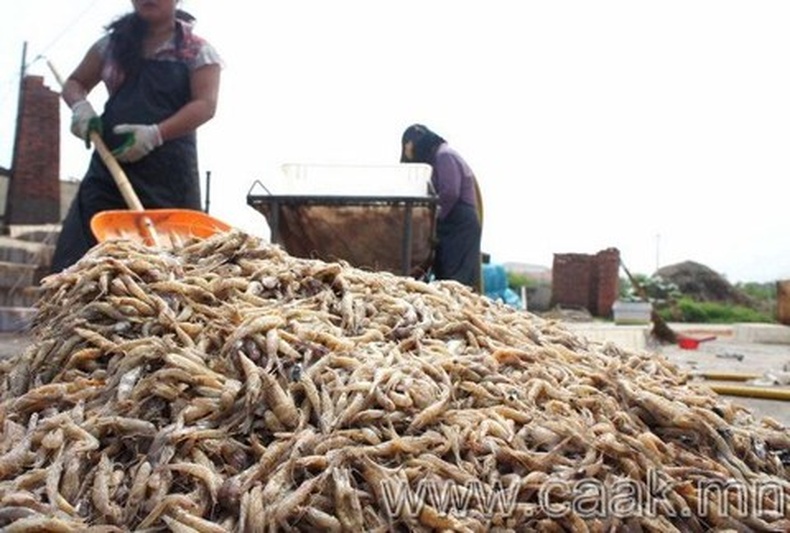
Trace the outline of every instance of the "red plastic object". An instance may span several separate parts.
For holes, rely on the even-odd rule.
[[[682,337],[678,339],[678,344],[681,349],[696,350],[701,342],[712,340],[716,338],[715,336],[705,337],[706,338],[699,339],[688,337]]]
[[[678,342],[680,348],[685,349],[694,350],[692,349],[697,349],[699,345],[699,341],[695,339],[687,338],[681,338]]]

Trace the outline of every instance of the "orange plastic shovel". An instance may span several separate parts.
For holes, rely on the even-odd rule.
[[[92,232],[99,242],[115,239],[130,239],[140,241],[151,246],[163,246],[178,247],[191,238],[207,238],[219,232],[225,232],[231,229],[229,225],[200,211],[174,208],[145,210],[135,192],[127,176],[98,133],[91,132],[90,137],[97,151],[113,177],[130,210],[109,210],[100,212],[93,216],[90,223]]]
[[[130,210],[110,210],[97,213],[91,220],[91,230],[99,242],[115,239],[131,239],[153,246],[161,246],[166,244],[172,247],[178,247],[188,240],[196,238],[207,238],[217,233],[229,231],[231,226],[200,211],[174,208],[146,210],[140,201],[124,171],[98,133],[94,131],[90,133],[90,139],[115,181],[127,205]],[[52,64],[48,61],[49,66],[62,88],[64,82]]]

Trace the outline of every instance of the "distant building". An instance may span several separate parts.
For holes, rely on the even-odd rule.
[[[504,265],[508,272],[520,274],[525,276],[536,282],[551,284],[552,276],[551,268],[541,265],[517,262],[505,262]]]
[[[79,186],[81,182],[73,178],[68,180],[62,180],[59,182],[60,188],[60,223],[64,219],[73,200],[76,195]]]
[[[59,218],[58,223],[63,221],[70,206],[76,194],[80,181],[75,179],[69,179],[71,180],[59,182],[60,195],[59,210]],[[6,218],[6,209],[8,194],[8,190],[10,178],[10,171],[0,166],[0,220],[4,222]]]

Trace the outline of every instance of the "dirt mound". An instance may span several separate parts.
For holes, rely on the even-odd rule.
[[[683,294],[703,302],[716,302],[755,307],[756,303],[752,298],[737,289],[722,276],[705,265],[691,261],[687,261],[660,268],[655,274],[669,282],[674,283]]]

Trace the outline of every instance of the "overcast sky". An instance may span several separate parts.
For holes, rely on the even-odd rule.
[[[459,150],[478,175],[485,202],[483,248],[498,262],[518,261],[551,266],[555,253],[592,253],[615,246],[629,270],[650,275],[657,267],[688,260],[700,262],[734,281],[771,281],[790,278],[790,262],[785,185],[790,172],[790,31],[790,3],[783,1],[527,1],[401,0],[397,2],[293,0],[286,2],[185,0],[181,6],[198,17],[196,31],[215,44],[225,62],[217,117],[199,131],[201,175],[211,172],[211,214],[245,230],[268,237],[265,218],[246,204],[253,182],[273,183],[283,162],[389,165],[398,161],[400,132],[413,121],[427,124]],[[52,89],[58,89],[41,56],[49,57],[65,75],[72,70],[108,21],[132,8],[128,0],[28,0],[1,3],[0,62],[0,166],[10,167],[22,47],[27,41],[27,73],[45,76]],[[68,131],[69,112],[62,106],[62,178],[82,178],[90,154]],[[106,96],[99,89],[90,98],[100,108]]]

